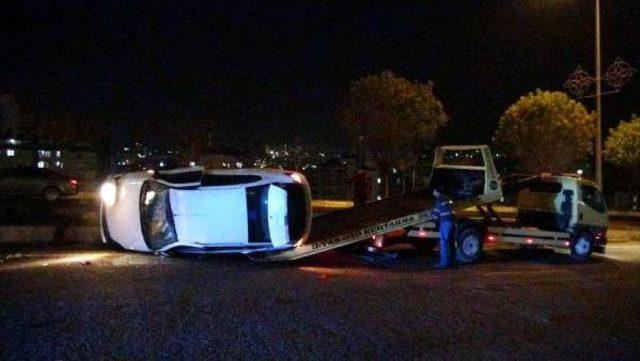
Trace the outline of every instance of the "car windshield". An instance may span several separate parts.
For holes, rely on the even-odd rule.
[[[148,247],[152,250],[156,250],[172,243],[177,242],[177,238],[170,203],[170,188],[154,181],[146,181],[142,187],[140,197],[140,218],[143,237]]]

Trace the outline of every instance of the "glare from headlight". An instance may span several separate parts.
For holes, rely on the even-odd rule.
[[[113,206],[115,204],[116,198],[117,189],[115,183],[108,181],[110,182],[106,182],[101,186],[100,191],[100,196],[105,205],[109,207]]]

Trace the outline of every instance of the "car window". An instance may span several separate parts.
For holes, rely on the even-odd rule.
[[[187,171],[171,172],[159,172],[158,178],[166,182],[174,184],[182,184],[197,183],[201,181],[202,174],[202,170],[185,170]]]
[[[242,184],[254,183],[262,180],[262,177],[255,175],[245,175],[223,174],[204,174],[202,181],[202,186],[222,186]]]
[[[271,242],[269,229],[268,216],[268,195],[269,185],[261,185],[263,186],[247,187],[246,190],[248,229],[249,233],[248,234],[250,243]]]
[[[59,179],[63,179],[64,177],[63,175],[57,172],[49,170],[41,170],[41,172],[42,176],[47,178],[52,179],[58,180]]]
[[[596,188],[592,186],[585,185],[581,185],[580,187],[582,195],[582,201],[586,204],[591,208],[603,214],[606,210],[606,205],[604,199],[601,192]]]

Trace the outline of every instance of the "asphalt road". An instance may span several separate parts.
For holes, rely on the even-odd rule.
[[[483,263],[442,271],[433,269],[435,258],[402,251],[396,263],[370,264],[353,254],[332,252],[297,263],[275,265],[253,263],[241,257],[163,257],[106,250],[74,247],[33,249],[0,249],[0,359],[169,359],[430,359],[434,358],[531,359],[601,359],[636,360],[640,358],[640,243],[623,243],[610,246],[607,257],[595,257],[586,264],[574,263],[565,255],[544,251],[529,253],[506,249],[489,250]]]

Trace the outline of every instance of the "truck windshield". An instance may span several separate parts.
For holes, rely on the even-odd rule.
[[[583,202],[593,209],[600,213],[606,212],[606,205],[602,194],[599,189],[595,187],[587,185],[581,185],[580,187],[582,195]]]

